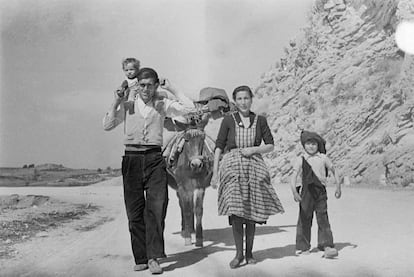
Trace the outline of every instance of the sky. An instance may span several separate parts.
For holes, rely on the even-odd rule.
[[[233,89],[240,85],[248,85],[254,89],[259,83],[260,76],[271,68],[283,54],[283,47],[287,46],[290,39],[298,36],[305,24],[313,0],[116,0],[16,0],[12,1],[0,0],[0,28],[1,32],[0,55],[1,68],[0,89],[0,167],[20,167],[26,164],[58,163],[73,168],[119,168],[123,151],[122,138],[123,127],[119,127],[110,132],[103,131],[102,120],[113,99],[113,91],[125,79],[121,65],[122,58],[137,57],[143,66],[155,68],[160,76],[168,78],[173,85],[196,100],[201,88],[209,86],[223,88],[230,95]]]

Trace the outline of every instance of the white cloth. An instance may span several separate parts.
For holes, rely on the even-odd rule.
[[[129,79],[127,78],[128,87],[130,87],[134,86],[138,84],[138,82],[137,78]]]
[[[315,174],[321,182],[322,184],[326,186],[327,181],[326,172],[326,168],[331,169],[333,165],[332,164],[331,160],[324,154],[317,152],[319,153],[313,154],[315,155],[310,155],[306,153],[303,156],[307,162],[308,162],[312,169]],[[302,174],[302,156],[300,156],[296,162],[295,164],[295,168],[299,174]],[[301,184],[297,184],[298,187]]]

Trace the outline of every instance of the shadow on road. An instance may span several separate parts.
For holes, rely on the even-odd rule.
[[[187,267],[197,263],[206,258],[211,254],[221,251],[234,251],[233,249],[217,246],[213,244],[200,248],[192,249],[188,251],[178,253],[171,255],[164,259],[162,259],[162,263],[166,263],[173,262],[173,263],[163,268],[164,271],[170,271],[181,268]]]
[[[220,251],[235,251],[234,247],[234,241],[231,227],[225,227],[227,228],[213,229],[208,229],[203,231],[205,244],[204,248],[197,248],[171,255],[161,261],[164,263],[172,263],[167,266],[163,267],[164,271],[170,271],[181,268],[190,266],[199,262],[210,255]],[[254,256],[259,263],[268,259],[280,259],[286,257],[295,256],[295,244],[289,244],[289,245],[261,250],[252,252]],[[256,237],[263,235],[274,234],[284,232],[286,232],[285,228],[296,228],[296,225],[272,226],[259,226],[256,227]],[[340,251],[347,247],[357,248],[357,245],[347,242],[335,243],[335,248]],[[180,235],[182,232],[175,232],[174,235]]]
[[[203,230],[204,241],[212,241],[214,245],[219,243],[223,243],[227,246],[231,246],[234,245],[234,241],[232,233],[232,227],[227,227],[225,228],[215,229],[211,229]],[[262,226],[258,225],[256,228],[255,237],[262,235],[275,234],[275,233],[286,232],[283,228],[292,228],[297,226],[295,225],[272,226]],[[181,235],[181,232],[174,232],[173,234],[177,235]]]
[[[339,251],[340,251],[346,247],[357,248],[358,246],[358,245],[350,243],[351,242],[338,242],[340,243],[335,243],[335,248]]]
[[[279,259],[290,256],[295,256],[295,246],[296,245],[292,244],[291,245],[287,245],[282,247],[275,247],[267,249],[257,251],[253,251],[253,254],[256,259],[258,263],[268,259]]]
[[[234,241],[231,227],[225,227],[227,228],[213,229],[208,229],[203,231],[205,244],[209,244],[201,248],[191,249],[191,250],[170,255],[167,258],[162,260],[163,263],[167,263],[174,262],[166,267],[163,267],[164,271],[171,271],[180,268],[189,266],[199,262],[211,254],[221,251],[235,251],[234,247],[230,248],[227,246],[234,246]],[[284,247],[278,247],[254,252],[255,257],[260,261],[267,259],[272,259],[281,258],[287,256],[294,255],[294,245],[289,245]],[[288,225],[284,226],[257,226],[255,236],[265,235],[285,232],[284,228],[296,227],[296,225]],[[182,232],[176,232],[172,234],[180,235]]]
[[[281,247],[276,247],[258,251],[252,253],[256,259],[258,263],[268,259],[278,259],[290,256],[296,256],[295,253],[295,244],[290,244],[292,245],[288,245]],[[347,242],[342,242],[338,243],[335,243],[335,248],[339,251],[340,251],[346,247],[356,248],[358,246],[357,245]],[[319,248],[315,248],[310,252],[319,252]]]

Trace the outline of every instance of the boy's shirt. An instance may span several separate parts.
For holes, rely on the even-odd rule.
[[[310,155],[306,153],[305,154],[299,157],[295,164],[295,170],[299,173],[297,174],[302,174],[302,157],[304,157],[311,167],[313,171],[323,185],[326,186],[327,181],[326,172],[326,168],[331,170],[332,166],[332,163],[330,159],[324,154],[320,153],[316,153],[315,155]],[[301,186],[300,184],[296,184],[296,186]]]
[[[133,78],[135,79],[126,79],[126,80],[128,84],[129,93],[128,97],[128,101],[134,101],[138,92],[138,82],[137,78]]]
[[[133,86],[138,85],[138,81],[137,78],[132,79],[128,79],[128,77],[126,80],[128,84],[128,87],[132,87]]]

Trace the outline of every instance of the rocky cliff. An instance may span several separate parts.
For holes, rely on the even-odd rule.
[[[327,141],[328,154],[335,163],[343,176],[348,176],[351,184],[370,185],[405,186],[414,185],[414,56],[409,55],[398,49],[394,39],[395,29],[400,21],[414,19],[414,0],[317,0],[309,16],[309,25],[303,29],[302,39],[290,41],[285,50],[285,56],[263,75],[256,94],[258,103],[269,103],[267,113],[269,124],[275,138],[275,151],[268,156],[273,176],[286,182],[292,170],[292,163],[302,151],[299,139],[301,129],[318,131]]]

